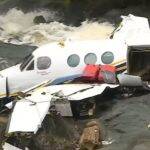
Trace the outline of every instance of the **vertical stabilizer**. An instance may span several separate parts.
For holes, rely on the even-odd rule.
[[[145,34],[150,34],[150,31],[148,19],[144,17],[138,17],[130,14],[127,16],[121,16],[122,20],[122,21],[119,26],[120,27],[116,28],[112,35],[113,39],[121,40],[126,42],[128,45],[128,42],[135,40],[136,42],[136,39],[140,38]]]

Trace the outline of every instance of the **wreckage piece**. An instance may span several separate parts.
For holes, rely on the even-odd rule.
[[[79,142],[80,146],[80,149],[83,150],[81,149],[94,150],[96,147],[101,146],[102,146],[102,138],[101,136],[99,124],[95,121],[90,121],[92,122],[87,123],[86,128],[84,129]]]
[[[48,87],[44,87],[34,91],[30,93],[31,95],[24,98],[19,101],[17,101],[12,112],[10,121],[8,124],[8,133],[15,132],[31,132],[36,133],[39,128],[40,128],[44,118],[49,112],[50,105],[51,106],[55,104],[53,101],[62,100],[66,100],[70,102],[78,102],[82,100],[88,101],[86,100],[91,97],[102,94],[104,90],[108,87],[114,88],[119,86],[117,85],[112,85],[104,84],[100,85],[82,84],[65,84],[63,85],[53,85]],[[63,108],[61,106],[60,109],[62,109]],[[68,109],[67,106],[66,109]]]
[[[16,102],[16,103],[13,110],[11,116],[10,121],[8,124],[8,128],[7,126],[8,131],[7,131],[8,133],[20,131],[25,132],[32,132],[36,133],[39,128],[40,128],[43,121],[49,109],[50,105],[50,101],[52,96],[48,95],[47,96],[40,94],[36,93],[38,94],[24,98],[21,100]]]
[[[107,87],[114,88],[118,86],[119,85],[100,84],[102,85],[96,84],[97,85],[91,84],[65,84],[67,85],[63,85],[51,86],[50,89],[58,87],[60,90],[59,92],[54,94],[56,96],[52,98],[54,99],[55,98],[54,102],[53,100],[51,101],[55,107],[57,111],[61,113],[62,116],[72,116],[78,118],[78,117],[89,116],[93,115],[95,110],[95,103],[94,96],[102,94]],[[62,92],[63,94],[63,95],[61,94]],[[71,108],[71,112],[70,110]]]
[[[141,77],[137,76],[130,75],[126,74],[119,74],[118,76],[117,74],[118,81],[119,79],[119,83],[121,86],[134,87],[138,87],[143,86],[143,83]]]
[[[148,18],[135,16],[131,14],[127,15],[129,16],[122,16],[121,15],[122,21],[117,29],[116,28],[111,36],[113,39],[122,40],[126,42],[128,44],[132,42],[132,44],[133,44],[137,43],[138,45],[143,43],[141,41],[143,40],[144,36],[142,35],[148,34],[146,33],[150,33],[149,22],[148,23]],[[142,39],[141,37],[142,36]]]
[[[150,81],[150,33],[149,35],[149,39],[148,37],[147,45],[140,45],[130,46],[128,47],[127,60],[127,70],[128,74],[132,75],[136,75],[141,77],[143,81]],[[142,39],[146,37],[144,35],[144,37]]]

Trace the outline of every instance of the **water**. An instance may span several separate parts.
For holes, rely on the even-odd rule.
[[[44,10],[41,10],[25,13],[20,10],[13,8],[6,13],[2,15],[0,15],[0,22],[1,26],[0,35],[0,40],[7,43],[20,44],[40,45],[56,41],[64,40],[69,39],[81,40],[90,39],[101,39],[109,37],[110,34],[114,29],[113,25],[107,22],[100,23],[95,21],[95,22],[88,21],[82,22],[82,25],[78,27],[72,26],[68,26],[62,23],[58,22],[61,19],[56,12]],[[36,16],[40,16],[38,15],[43,15],[47,22],[48,22],[52,20],[55,20],[49,23],[34,24],[33,20]]]
[[[24,12],[15,8],[10,9],[9,11],[5,13],[0,15],[0,41],[20,45],[25,44],[30,45],[34,45],[38,46],[56,41],[59,41],[69,39],[75,40],[98,39],[104,39],[108,38],[113,31],[115,27],[119,22],[121,20],[120,17],[122,15],[127,15],[131,13],[135,15],[144,16],[149,18],[150,16],[150,9],[144,6],[135,6],[133,7],[129,7],[125,9],[113,9],[107,12],[98,18],[97,19],[87,20],[83,21],[79,27],[78,27],[71,25],[65,25],[62,21],[63,16],[59,13],[54,11],[46,10],[36,10],[28,12]],[[35,24],[33,20],[36,16],[40,16],[41,14],[45,19],[47,23]]]

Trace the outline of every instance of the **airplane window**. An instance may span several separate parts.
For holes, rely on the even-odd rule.
[[[80,58],[77,54],[73,54],[69,56],[67,62],[70,67],[75,67],[79,64],[80,60]]]
[[[32,61],[29,66],[28,66],[26,70],[34,70],[34,61]]]
[[[20,70],[23,71],[28,64],[33,58],[33,55],[29,54],[31,55],[26,56],[20,66]]]
[[[101,57],[102,62],[105,64],[111,64],[114,60],[114,54],[112,52],[108,51],[106,52],[104,52]]]
[[[51,64],[51,59],[49,57],[43,56],[45,57],[39,57],[37,60],[37,68],[40,70],[44,70],[49,68]]]
[[[97,58],[96,54],[92,53],[88,53],[85,57],[84,60],[85,64],[95,64],[97,60]]]

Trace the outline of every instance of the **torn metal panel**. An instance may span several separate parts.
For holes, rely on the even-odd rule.
[[[53,102],[53,104],[55,107],[56,111],[60,113],[62,117],[63,116],[72,117],[73,115],[71,107],[70,101],[66,100],[57,100]]]
[[[137,76],[130,75],[124,74],[120,74],[118,75],[117,75],[119,82],[121,86],[143,86],[143,81],[142,83],[141,77]]]
[[[41,126],[41,124],[46,115],[48,111],[49,110],[51,97],[46,95],[42,95],[37,94],[30,97],[28,97],[17,102],[16,103],[12,113],[11,118],[8,129],[8,133],[20,131],[25,132],[32,132],[36,133],[37,131]]]
[[[6,104],[5,107],[9,108],[7,109],[12,109],[13,107],[13,102],[10,102]]]
[[[131,14],[127,15],[129,16],[121,16],[122,20],[122,21],[119,26],[114,32],[113,37],[113,39],[122,40],[124,40],[127,44],[132,42],[132,44],[137,43],[137,39],[140,39],[138,40],[140,44],[143,43],[139,40],[141,40],[141,36],[144,37],[143,35],[147,34],[148,32],[150,36],[150,31],[148,19],[144,17],[138,17]]]
[[[131,46],[128,48],[127,63],[127,68],[128,74],[140,76],[142,79],[142,80],[146,81],[150,81],[150,45],[141,45],[137,46]]]

